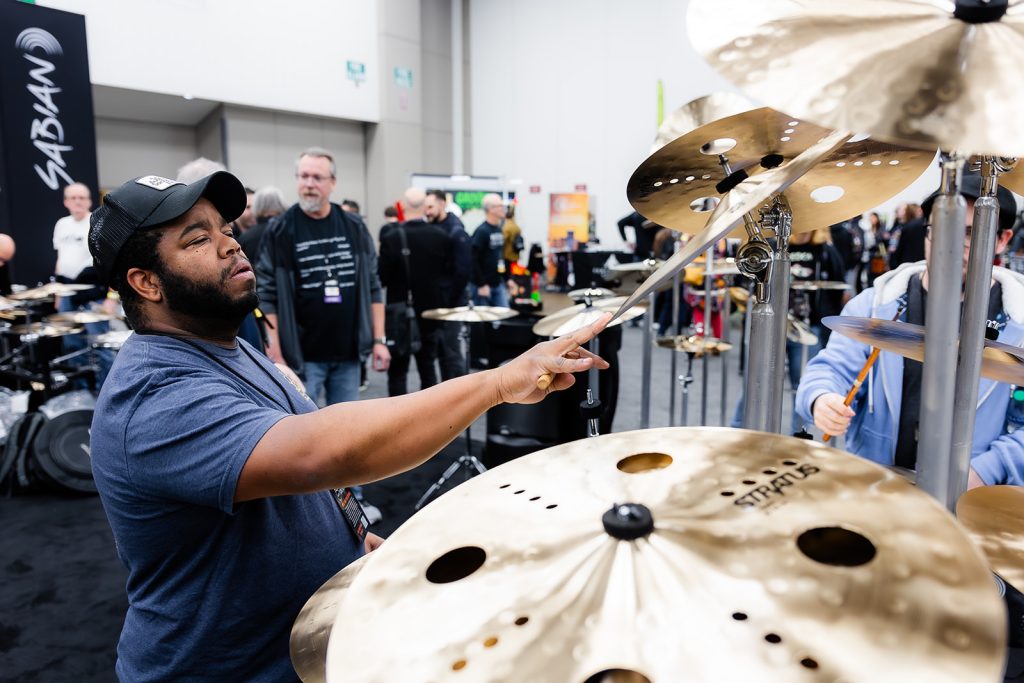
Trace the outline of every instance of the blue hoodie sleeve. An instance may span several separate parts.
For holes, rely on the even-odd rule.
[[[851,339],[834,331],[830,336],[827,346],[810,361],[803,372],[796,396],[796,411],[804,421],[813,422],[812,405],[817,398],[826,393],[834,393],[845,396],[851,387],[870,353],[871,347]],[[843,309],[842,316],[869,317],[874,289],[869,289],[852,299]]]
[[[1024,429],[1019,429],[1010,434],[1004,434],[990,443],[988,449],[972,459],[971,466],[977,473],[984,483],[988,485],[998,485],[1002,484],[1018,486],[1024,485]]]

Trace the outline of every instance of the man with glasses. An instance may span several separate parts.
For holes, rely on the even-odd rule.
[[[385,371],[391,359],[386,345],[384,303],[374,242],[361,218],[329,200],[336,184],[336,165],[330,152],[320,148],[306,149],[296,161],[298,201],[267,229],[257,266],[260,306],[268,321],[268,355],[274,362],[285,363],[303,379],[308,395],[317,402],[323,389],[327,405],[358,399],[362,361],[371,356],[374,370]],[[379,512],[367,505],[367,513],[372,523],[379,519]]]
[[[846,450],[881,464],[915,469],[919,433],[922,363],[883,350],[851,406],[843,405],[847,393],[870,353],[870,347],[839,334],[832,334],[826,348],[807,365],[797,393],[796,406],[799,415],[829,435],[846,435]],[[1018,389],[983,377],[980,381],[972,450],[971,486],[999,484],[1024,484],[1024,429],[1015,429],[1024,419],[1024,400],[1017,400]],[[891,320],[901,305],[907,306],[901,320],[925,326],[931,244],[930,235],[925,242],[925,261],[907,263],[879,277],[874,284],[848,303],[841,314]],[[987,323],[1000,342],[1024,347],[1024,277],[1003,268],[994,266]],[[1017,205],[1011,192],[1000,186],[998,193],[1000,212],[996,256],[1002,252],[1010,238]],[[967,267],[975,201],[980,195],[980,176],[966,173],[960,190],[967,203],[967,239],[964,244],[963,267]],[[925,218],[929,220],[936,193],[923,203]]]
[[[505,204],[497,193],[487,193],[482,200],[482,208],[485,214],[485,220],[477,227],[472,237],[472,280],[475,304],[502,307],[507,307],[509,302],[507,288],[505,284],[504,265],[502,258],[504,246],[504,237],[502,229],[506,214]]]

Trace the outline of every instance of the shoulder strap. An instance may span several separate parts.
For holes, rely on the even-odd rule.
[[[397,229],[401,244],[401,249],[406,279],[407,306],[413,307],[413,302],[411,290],[411,271],[408,257],[410,253],[408,246],[404,227],[398,225]]]

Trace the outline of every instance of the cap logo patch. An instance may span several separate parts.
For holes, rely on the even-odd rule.
[[[149,176],[142,177],[134,181],[138,184],[146,186],[156,190],[164,190],[174,185],[183,184],[179,182],[155,175],[151,175]]]

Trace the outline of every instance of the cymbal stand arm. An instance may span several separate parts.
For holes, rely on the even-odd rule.
[[[928,293],[925,318],[928,332],[925,339],[917,461],[918,486],[952,511],[956,501],[949,498],[954,400],[955,392],[949,390],[949,381],[956,376],[963,270],[963,254],[966,219],[966,202],[959,192],[966,156],[955,152],[941,154],[941,193],[934,201],[931,216],[931,254],[928,267]]]
[[[677,272],[673,277],[673,283],[671,299],[671,326],[670,335],[679,336],[679,305],[681,296],[680,289],[680,276]],[[675,410],[676,398],[675,387],[670,379],[669,386],[669,426],[675,426]],[[677,361],[675,352],[671,350],[670,367],[670,378],[675,378],[677,374]],[[678,253],[680,246],[679,235],[673,230],[674,242],[674,251]]]
[[[973,438],[980,373],[988,315],[993,259],[999,231],[999,204],[996,196],[999,173],[1011,170],[1017,160],[983,156],[981,163],[981,196],[975,202],[970,254],[965,286],[965,295],[959,347],[959,359],[954,386],[954,402],[952,426],[952,444],[948,475],[949,479],[948,502],[953,506],[967,487]]]

